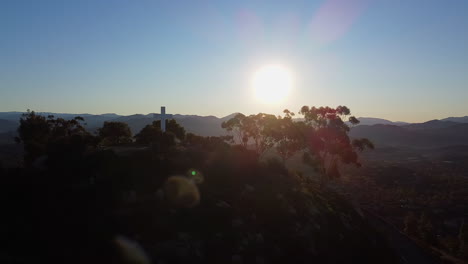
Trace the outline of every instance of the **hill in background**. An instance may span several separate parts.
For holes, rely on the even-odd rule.
[[[363,117],[357,118],[362,122],[357,126],[352,129],[350,135],[357,138],[364,137],[368,138],[375,143],[377,147],[385,147],[389,146],[398,147],[440,147],[458,145],[468,145],[468,116],[463,117],[451,117],[444,119],[411,124],[403,122],[395,122],[384,119],[368,117]],[[131,129],[133,134],[138,133],[142,128],[156,120],[160,120],[159,114],[138,114],[126,116],[114,114],[103,114],[99,115],[81,114],[39,113],[45,116],[50,115],[66,119],[70,119],[76,116],[82,116],[85,120],[87,130],[94,132],[107,121],[114,121],[127,123]],[[216,136],[225,135],[226,131],[221,128],[222,122],[228,120],[233,117],[236,113],[223,117],[174,114],[173,118],[189,132],[203,136]],[[20,112],[2,112],[0,115],[0,144],[12,143],[15,135],[15,131],[22,113]]]

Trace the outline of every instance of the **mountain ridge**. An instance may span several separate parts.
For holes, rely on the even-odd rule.
[[[411,123],[399,121],[392,121],[385,119],[381,118],[369,117],[359,117],[357,118],[360,122],[359,125],[364,125],[383,124],[387,124],[404,125],[409,124]]]
[[[431,120],[421,123],[415,123],[395,122],[385,119],[369,117],[359,117],[360,124],[351,128],[350,137],[365,137],[370,139],[378,146],[433,146],[468,145],[468,136],[463,135],[468,133],[468,122],[457,122],[453,120],[463,121],[465,117],[455,118],[451,117],[444,119],[436,120]],[[61,118],[70,119],[76,116],[82,116],[85,120],[85,126],[91,133],[96,133],[98,128],[108,121],[124,122],[128,124],[133,134],[138,133],[142,128],[156,120],[160,120],[160,114],[156,113],[142,114],[137,114],[125,116],[111,113],[98,115],[84,114],[67,114],[44,112],[37,113],[45,116],[50,115]],[[222,122],[226,121],[233,117],[239,113],[234,113],[220,118],[212,115],[207,116],[191,115],[173,114],[172,117],[189,132],[203,136],[215,136],[226,135],[227,133],[221,126]],[[5,142],[11,139],[13,134],[15,134],[22,112],[0,112],[0,136]]]

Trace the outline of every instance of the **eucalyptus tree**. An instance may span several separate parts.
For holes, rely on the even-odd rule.
[[[325,107],[313,107],[303,106],[298,113],[302,118],[294,119],[295,113],[287,109],[283,111],[284,117],[261,113],[254,115],[246,116],[238,113],[234,118],[222,123],[222,127],[234,134],[239,144],[246,147],[249,143],[253,145],[259,158],[267,150],[273,147],[284,162],[297,153],[303,153],[303,162],[311,166],[319,172],[323,179],[328,178],[335,178],[340,176],[339,166],[343,164],[353,164],[357,166],[361,165],[358,159],[358,153],[368,149],[373,149],[374,145],[367,139],[350,139],[348,134],[352,126],[359,124],[359,120],[351,115],[350,109],[345,106],[339,106],[335,108]]]
[[[322,176],[330,178],[335,178],[340,176],[339,168],[340,164],[353,164],[357,166],[361,166],[358,157],[358,153],[368,149],[373,149],[374,145],[367,139],[355,139],[351,140],[348,134],[350,130],[350,125],[357,125],[360,121],[352,115],[348,107],[344,106],[339,106],[335,108],[325,107],[313,107],[303,106],[299,112],[304,118],[304,122],[307,127],[306,133],[304,134],[305,150],[303,158],[306,163],[312,165]]]

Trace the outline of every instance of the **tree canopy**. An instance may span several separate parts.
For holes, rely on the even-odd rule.
[[[28,110],[20,119],[20,125],[18,128],[18,136],[15,140],[19,143],[23,143],[25,154],[25,161],[27,165],[32,163],[37,158],[43,155],[56,151],[58,146],[65,146],[72,147],[74,151],[83,152],[85,149],[87,144],[94,143],[94,139],[86,130],[82,125],[84,119],[78,116],[70,120],[66,120],[62,118],[55,118],[54,116],[50,115],[46,117],[42,115],[37,114],[33,111]]]
[[[160,141],[164,135],[160,128],[161,124],[161,120],[157,120],[152,122],[152,124],[146,125],[139,133],[135,135],[135,139],[137,143],[142,144],[147,144],[156,143]],[[186,136],[186,132],[184,128],[177,123],[175,119],[166,120],[166,134],[170,134],[179,140],[184,140]]]
[[[295,113],[285,109],[283,117],[260,113],[256,115],[247,116],[239,114],[227,121],[222,123],[222,127],[233,135],[237,143],[244,147],[252,146],[260,157],[267,149],[274,148],[284,162],[296,153],[303,152],[303,161],[314,168],[323,175],[331,178],[340,176],[338,168],[340,164],[354,164],[359,167],[358,152],[374,148],[373,144],[367,139],[350,139],[348,135],[351,126],[359,123],[358,119],[351,115],[350,109],[345,106],[339,106],[335,108],[325,107],[313,107],[303,106],[298,113],[304,118],[294,120]]]
[[[123,144],[132,142],[132,134],[130,128],[127,123],[119,122],[105,122],[102,128],[98,129],[98,133],[102,144],[110,146]]]

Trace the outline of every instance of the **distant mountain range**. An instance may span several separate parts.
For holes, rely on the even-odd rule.
[[[14,131],[16,130],[18,126],[18,122],[16,121],[7,120],[3,119],[0,119],[0,133],[12,131]]]
[[[440,120],[442,121],[450,121],[462,123],[468,123],[468,116],[463,116],[465,117],[451,117],[443,119]]]
[[[43,113],[37,113],[45,116],[54,115],[52,116],[66,119],[71,119],[77,116],[82,116],[85,120],[85,126],[89,131],[94,132],[103,125],[104,122],[109,121],[124,122],[128,124],[134,134],[138,133],[142,128],[156,120],[160,120],[159,114],[146,114],[148,115],[138,114],[125,116],[114,114],[103,114],[99,115],[85,114],[74,114],[52,113],[47,112]],[[177,114],[173,115],[173,118],[189,132],[205,136],[217,136],[226,134],[226,131],[221,128],[221,123],[233,117],[236,113],[220,118],[213,116],[181,115]],[[16,130],[19,124],[19,120],[23,113],[21,112],[0,112],[0,144],[3,144],[13,142]]]
[[[362,125],[354,127],[350,133],[350,137],[364,137],[369,139],[378,146],[408,147],[428,148],[461,145],[468,145],[468,123],[461,123],[449,121],[433,120],[424,123],[404,125],[403,126],[391,125],[384,125],[380,124],[374,125]]]
[[[387,125],[404,125],[409,124],[409,123],[397,121],[398,122],[394,122],[389,120],[379,118],[365,117],[359,117],[358,120],[360,121],[359,125],[374,125],[378,124]]]
[[[463,117],[451,117],[439,120],[433,120],[422,123],[416,123],[394,122],[384,119],[368,117],[359,117],[360,124],[352,129],[350,133],[351,137],[366,137],[373,141],[377,146],[402,146],[425,147],[459,145],[468,145],[468,116]],[[106,121],[115,121],[124,122],[128,124],[134,134],[138,133],[143,127],[151,123],[155,120],[160,120],[159,114],[138,114],[126,116],[114,114],[100,114],[102,115],[82,114],[40,113],[45,116],[51,115],[66,119],[70,119],[76,116],[84,117],[87,130],[94,132]],[[189,132],[204,136],[215,136],[227,134],[221,127],[221,123],[233,117],[236,113],[224,117],[188,115],[176,114],[172,117]],[[23,112],[0,112],[0,144],[12,142],[21,116]]]

